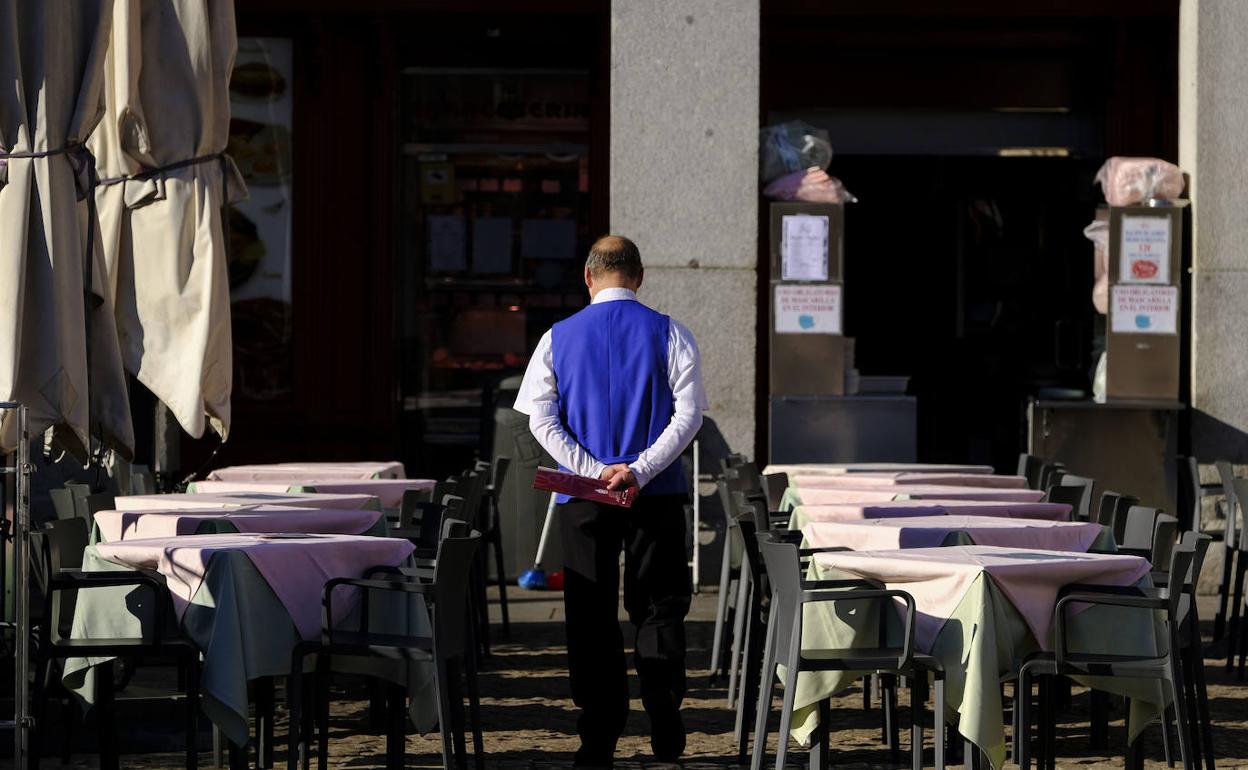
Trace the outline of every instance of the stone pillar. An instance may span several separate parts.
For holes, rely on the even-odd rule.
[[[1248,463],[1248,215],[1248,90],[1244,86],[1248,73],[1248,47],[1243,46],[1242,31],[1248,28],[1248,3],[1238,0],[1182,0],[1180,15],[1180,165],[1191,174],[1193,258],[1192,358],[1193,452],[1203,463],[1222,458]]]
[[[711,409],[707,416],[715,421],[732,450],[753,455],[755,378],[759,68],[759,0],[614,0],[611,13],[610,128],[610,225],[612,232],[632,238],[639,246],[647,272],[640,299],[686,324],[698,339]]]

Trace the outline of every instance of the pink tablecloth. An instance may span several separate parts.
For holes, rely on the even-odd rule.
[[[975,544],[1054,551],[1086,552],[1103,532],[1102,526],[1096,523],[1004,518],[960,515],[938,515],[936,516],[880,518],[846,522],[810,522],[802,528],[806,541],[815,547],[846,547],[856,551],[940,547],[951,532],[966,532]]]
[[[321,595],[325,582],[334,577],[362,577],[371,566],[399,566],[415,548],[407,539],[328,535],[306,535],[293,539],[262,535],[233,534],[229,535],[200,535],[123,541],[95,545],[96,551],[101,557],[128,567],[156,569],[166,578],[179,619],[199,590],[214,554],[224,551],[240,551],[248,557],[288,611],[301,636],[306,639],[318,638],[321,626]],[[336,622],[349,612],[356,599],[343,590],[343,601],[335,603]]]
[[[319,462],[285,463],[230,466],[211,471],[206,478],[210,480],[287,482],[296,483],[309,478],[328,480],[400,479],[406,477],[402,463],[395,461],[366,461],[362,462]]]
[[[801,463],[797,464],[777,464],[769,465],[764,469],[763,473],[787,473],[791,475],[831,475],[867,473],[949,473],[992,474],[994,470],[991,466],[981,465],[905,463],[856,463],[846,464],[824,463]]]
[[[868,486],[842,486],[832,487],[795,483],[801,505],[825,505],[829,504],[879,502],[901,499],[924,500],[932,499],[951,500],[989,500],[1003,502],[1039,502],[1044,496],[1044,492],[1039,490],[926,485]]]
[[[812,475],[798,474],[792,477],[790,483],[800,487],[859,488],[924,485],[963,486],[968,487],[1022,489],[1026,487],[1026,478],[1018,476],[959,473],[931,473],[866,472],[840,475]]]
[[[133,511],[112,510],[96,512],[94,519],[103,542],[151,538],[166,538],[194,534],[204,521],[226,519],[241,533],[294,533],[363,534],[376,525],[383,512],[376,510],[362,509],[298,508],[286,506],[256,506],[246,508],[185,510],[179,509]]]
[[[205,494],[183,493],[122,496],[115,499],[115,510],[130,511],[182,509],[183,510],[237,508],[257,505],[330,508],[364,508],[377,499],[370,494],[321,494],[254,492],[241,492],[233,494]]]
[[[801,505],[804,521],[847,521],[905,516],[956,515],[965,515],[1066,521],[1070,519],[1071,508],[1070,504],[1041,502],[1033,503],[1016,503],[982,500],[919,499],[894,501],[816,505]]]
[[[270,493],[305,492],[339,494],[350,493],[371,495],[377,497],[384,508],[399,508],[405,490],[432,490],[437,482],[426,479],[399,479],[385,478],[361,480],[330,480],[310,478],[296,482],[289,482],[208,480],[193,483],[194,493],[227,494],[241,492],[266,492]]]
[[[831,569],[884,583],[891,589],[904,590],[914,597],[917,609],[916,643],[921,650],[930,651],[937,635],[977,577],[986,572],[1017,609],[1042,647],[1047,647],[1058,590],[1071,582],[1131,586],[1150,571],[1149,563],[1143,558],[1127,555],[1082,554],[975,545],[882,551],[834,552],[816,554],[814,558],[820,568]]]

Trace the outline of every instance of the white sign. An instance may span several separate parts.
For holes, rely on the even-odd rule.
[[[1177,334],[1178,286],[1121,285],[1111,287],[1111,330],[1116,333],[1159,334]]]
[[[840,335],[842,330],[841,286],[837,284],[817,285],[776,285],[774,301],[775,331],[779,333],[807,333]]]
[[[781,244],[782,280],[811,281],[826,281],[828,277],[829,217],[825,215],[787,215],[782,217],[782,235]]]
[[[1120,272],[1119,283],[1152,284],[1170,284],[1169,261],[1171,232],[1170,234],[1170,217],[1134,216],[1123,216],[1121,227]]]

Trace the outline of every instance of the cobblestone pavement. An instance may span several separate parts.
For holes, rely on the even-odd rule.
[[[481,674],[487,767],[491,770],[543,770],[568,767],[576,745],[574,709],[568,694],[559,607],[552,602],[514,606],[511,638],[495,640],[494,654]],[[705,620],[714,595],[698,598],[689,628],[691,676],[684,714],[689,737],[685,769],[736,767],[732,737],[733,715],[725,706],[723,686],[709,687],[704,673],[712,624]],[[330,768],[384,768],[384,737],[368,733],[366,695],[363,688],[349,684],[336,687],[331,719]],[[1212,657],[1206,660],[1219,768],[1248,767],[1248,686],[1223,673],[1223,659]],[[886,750],[880,746],[879,710],[863,711],[861,693],[853,690],[834,701],[833,765],[848,768],[891,768]],[[1061,714],[1058,729],[1060,768],[1121,768],[1124,731],[1120,706],[1111,716],[1110,753],[1090,750],[1087,739],[1088,696],[1077,688],[1071,708]],[[646,719],[636,698],[626,732],[619,746],[617,766],[623,770],[648,770],[659,765],[650,762]],[[440,767],[438,736],[412,735],[407,738],[408,768]],[[179,753],[123,756],[123,767],[148,770],[183,767]],[[1159,728],[1151,727],[1145,735],[1146,766],[1152,770],[1164,767]],[[53,758],[45,760],[43,768],[89,768],[95,766],[94,757],[78,756],[66,767]],[[902,709],[903,763],[908,768],[907,717]],[[792,760],[804,766],[807,755],[795,747]],[[212,767],[210,753],[202,754],[201,767]],[[278,738],[286,732],[279,713]],[[769,756],[774,749],[774,724]]]

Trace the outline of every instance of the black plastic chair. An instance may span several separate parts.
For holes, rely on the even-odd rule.
[[[1092,513],[1092,502],[1094,498],[1096,485],[1095,480],[1089,477],[1078,476],[1073,474],[1064,474],[1058,482],[1059,488],[1074,488],[1080,490],[1081,494],[1074,506],[1072,519],[1084,521],[1089,521]]]
[[[1036,456],[1026,453],[1020,453],[1016,471],[1016,475],[1024,477],[1029,488],[1034,489],[1039,489],[1040,474],[1043,468],[1043,462]]]
[[[1102,493],[1094,520],[1097,523],[1108,528],[1113,531],[1114,516],[1119,500],[1123,497],[1118,493],[1106,490]]]
[[[187,639],[169,637],[166,616],[170,599],[163,578],[153,572],[138,570],[98,572],[85,572],[79,569],[85,537],[80,526],[62,524],[55,528],[32,533],[32,545],[42,590],[41,621],[35,629],[34,680],[33,703],[37,726],[46,710],[54,661],[80,657],[103,658],[135,658],[141,656],[174,656],[185,684],[186,704],[186,768],[198,767],[199,682],[199,652]],[[147,638],[109,638],[75,639],[65,637],[61,631],[70,622],[65,599],[80,590],[103,587],[130,587],[144,591],[149,595],[152,609],[152,624]],[[114,770],[119,767],[119,754],[114,723],[114,683],[112,662],[108,661],[96,667],[96,712],[101,770]],[[31,752],[32,767],[38,767],[38,754]],[[37,735],[33,747],[42,743]]]
[[[1044,498],[1044,502],[1065,504],[1071,506],[1071,521],[1086,520],[1086,516],[1081,515],[1080,507],[1085,495],[1084,488],[1076,486],[1055,485],[1048,488]]]
[[[500,500],[511,462],[510,456],[497,456],[489,467],[490,475],[483,499],[485,507],[485,528],[481,530],[483,535],[482,556],[488,559],[487,550],[493,549],[494,565],[499,593],[502,625],[504,636],[510,636],[510,625],[507,586],[508,582],[502,543],[501,513]]]
[[[1171,586],[1152,589],[1078,584],[1068,586],[1061,593],[1054,611],[1054,652],[1032,655],[1022,666],[1019,673],[1019,726],[1030,732],[1032,721],[1031,687],[1034,680],[1062,676],[1102,676],[1160,680],[1170,687],[1179,723],[1179,746],[1185,770],[1194,770],[1195,765],[1190,743],[1191,727],[1180,652],[1183,648],[1181,632],[1186,616],[1184,608],[1185,582]],[[1154,655],[1071,652],[1066,637],[1066,610],[1073,605],[1103,605],[1133,608],[1154,613],[1161,613],[1166,629],[1167,649]],[[1055,768],[1053,700],[1041,689],[1040,742],[1043,767]],[[1174,548],[1168,570],[1170,574],[1188,576],[1196,554],[1193,546],[1185,544]],[[1029,736],[1018,741],[1020,769],[1029,770],[1032,751]]]
[[[328,662],[331,656],[379,657],[415,662],[434,662],[444,767],[467,766],[462,693],[459,685],[460,665],[466,673],[476,767],[484,766],[472,618],[469,601],[469,579],[482,537],[476,530],[464,537],[447,537],[441,541],[432,582],[421,582],[397,569],[387,570],[389,580],[378,577],[362,579],[336,578],[326,582],[322,602],[322,640],[301,642],[292,653],[292,666],[288,685],[290,708],[290,770],[308,765],[307,737],[314,708],[321,723],[318,766],[323,770],[327,767]],[[431,613],[432,635],[428,637],[378,633],[369,630],[369,595],[375,591],[422,595]],[[389,770],[404,768],[406,718],[402,685],[387,684],[388,714],[386,765]],[[334,589],[349,586],[365,591],[362,601],[356,630],[335,629],[331,624]],[[308,654],[317,656],[316,692],[305,692],[303,661]]]
[[[1219,601],[1219,608],[1215,616],[1213,636],[1214,642],[1222,639],[1228,628],[1226,621],[1228,606],[1235,585],[1239,584],[1239,580],[1232,582],[1238,559],[1240,532],[1240,513],[1234,485],[1235,478],[1233,467],[1228,461],[1220,460],[1215,463],[1223,490],[1224,500],[1223,511],[1225,518],[1222,536],[1223,550],[1223,571],[1218,593]],[[1234,646],[1228,643],[1228,651]]]
[[[790,485],[788,473],[772,473],[761,476],[761,486],[765,496],[768,510],[774,512],[779,511],[784,494]]]
[[[913,597],[902,591],[882,589],[866,580],[803,580],[798,545],[764,534],[759,536],[761,553],[772,589],[762,672],[763,683],[759,690],[752,770],[761,770],[764,759],[767,729],[777,665],[782,663],[787,666],[776,759],[776,770],[785,769],[797,679],[802,671],[871,671],[906,676],[911,689],[912,729],[912,767],[922,769],[923,730],[928,674],[934,675],[936,708],[934,718],[935,770],[944,769],[944,675],[939,661],[929,655],[914,652],[914,622],[916,611]],[[813,602],[880,602],[878,646],[804,652],[801,646],[803,607]],[[887,616],[897,599],[905,603],[901,646],[889,645],[887,635]],[[827,730],[828,714],[821,704],[820,732]],[[820,741],[820,751],[826,751],[827,739]]]

